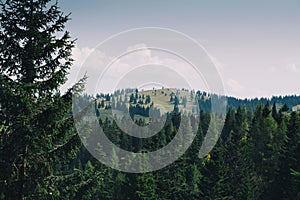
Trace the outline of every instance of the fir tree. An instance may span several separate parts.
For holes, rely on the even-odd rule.
[[[80,84],[70,89],[62,96],[59,91],[59,87],[66,81],[67,74],[72,64],[71,52],[75,42],[70,37],[69,33],[64,31],[65,25],[70,16],[60,12],[57,2],[49,6],[50,0],[7,0],[1,3],[0,24],[0,103],[2,110],[0,114],[0,127],[6,127],[1,132],[0,160],[1,166],[0,179],[5,181],[6,185],[3,191],[5,199],[29,199],[44,198],[51,199],[61,192],[55,185],[56,180],[65,180],[67,174],[72,172],[71,164],[64,172],[60,168],[71,161],[67,161],[76,155],[80,141],[74,129],[72,116],[70,115],[72,94]]]

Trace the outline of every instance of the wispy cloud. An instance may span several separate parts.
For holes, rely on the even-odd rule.
[[[195,69],[180,58],[163,51],[157,51],[150,49],[148,49],[146,44],[138,44],[127,48],[125,54],[119,58],[104,54],[104,53],[96,49],[90,48],[75,48],[73,52],[74,64],[73,68],[71,69],[68,82],[61,88],[64,90],[73,84],[86,73],[88,77],[86,88],[86,93],[103,92],[114,92],[116,85],[124,87],[138,87],[146,82],[152,82],[167,87],[186,88],[207,90],[205,83],[200,74],[193,70]]]
[[[288,65],[287,64],[286,68],[288,71],[296,73],[300,72],[300,65],[296,64],[297,63],[293,63]]]
[[[227,84],[229,92],[230,93],[239,93],[243,91],[244,87],[237,81],[233,79],[229,79],[227,80]]]

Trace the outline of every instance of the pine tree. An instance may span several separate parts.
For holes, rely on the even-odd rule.
[[[274,140],[275,136],[278,126],[276,122],[273,118],[271,114],[271,108],[268,102],[264,107],[260,103],[258,106],[255,115],[250,133],[252,142],[252,159],[255,165],[255,169],[262,180],[262,196],[259,198],[266,199],[270,199],[272,194],[272,188],[271,186],[274,181],[276,168],[276,165],[273,164],[276,163],[276,159],[274,156],[276,150],[274,146]]]
[[[48,199],[55,198],[55,194],[59,193],[54,183],[67,177],[65,174],[72,173],[71,166],[67,167],[70,159],[75,156],[80,141],[74,129],[72,116],[70,115],[72,94],[81,84],[74,86],[61,96],[59,88],[66,80],[66,76],[72,64],[71,52],[74,44],[68,32],[64,32],[65,25],[70,16],[60,12],[57,2],[50,6],[51,0],[7,0],[1,3],[0,24],[0,103],[1,107],[0,118],[0,127],[5,127],[0,134],[0,169],[0,180],[5,181],[6,185],[3,192],[6,199],[31,199],[43,197]],[[64,173],[61,171],[64,166]]]
[[[280,121],[280,116],[277,111],[276,102],[273,103],[272,112],[272,116],[277,122],[278,124]]]
[[[190,199],[199,199],[201,192],[200,184],[202,176],[199,170],[197,165],[195,164],[191,165],[189,165],[189,168],[190,172],[186,175],[188,176],[192,177],[191,178],[189,182],[189,193]]]
[[[187,98],[184,96],[182,100],[182,104],[184,107],[185,109],[187,105]]]
[[[284,153],[281,157],[280,168],[280,180],[282,184],[281,185],[280,189],[282,197],[282,198],[291,199],[297,199],[297,196],[299,192],[299,188],[295,188],[291,171],[292,170],[300,171],[300,153],[299,155],[300,149],[300,113],[292,112],[288,124],[287,139],[285,142],[285,149]]]
[[[285,103],[283,107],[281,109],[282,112],[288,112],[289,110],[289,108],[287,104]]]

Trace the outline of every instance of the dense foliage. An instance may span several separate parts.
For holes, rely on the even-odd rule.
[[[101,199],[181,199],[185,198],[194,199],[298,199],[300,194],[299,181],[300,161],[300,113],[280,114],[272,108],[269,103],[264,104],[259,103],[254,112],[248,110],[244,107],[233,108],[228,111],[222,135],[214,149],[203,159],[197,158],[199,149],[209,122],[210,114],[201,113],[201,120],[197,136],[193,144],[185,154],[178,161],[163,169],[155,172],[142,174],[127,174],[113,170],[97,162],[91,162],[98,168],[107,172],[105,183],[111,184],[105,184],[101,190],[95,191],[95,195]],[[136,152],[160,148],[168,143],[176,133],[177,121],[172,114],[163,130],[155,137],[149,140],[142,140],[129,136],[122,132],[114,122],[107,120],[101,123],[108,137],[122,148]],[[143,125],[144,121],[140,120],[136,124]],[[274,116],[279,116],[275,120]]]

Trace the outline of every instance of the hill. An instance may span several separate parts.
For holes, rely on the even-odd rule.
[[[148,118],[152,113],[152,117],[160,116],[173,111],[177,106],[178,112],[188,115],[193,114],[199,114],[201,110],[208,113],[211,112],[211,97],[222,98],[215,94],[210,94],[206,92],[183,89],[169,88],[165,88],[157,89],[153,88],[152,90],[140,91],[136,89],[130,89],[118,90],[112,94],[98,94],[96,97],[97,111],[103,121],[107,117],[112,116],[111,112],[113,109],[113,115],[123,116],[122,112],[130,112],[130,116],[136,119],[141,118]],[[286,103],[287,112],[299,111],[300,105],[300,96],[292,95],[294,96],[282,96],[269,98],[239,99],[232,97],[226,97],[227,105],[227,110],[234,107],[236,108],[244,106],[249,110],[253,111],[259,103],[265,104],[268,102],[271,104],[275,104],[279,111]]]

